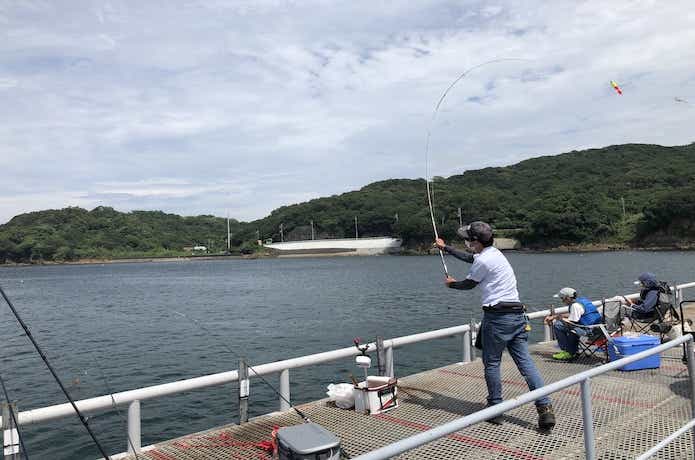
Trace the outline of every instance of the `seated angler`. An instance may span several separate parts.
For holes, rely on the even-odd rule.
[[[561,351],[553,355],[552,358],[558,360],[569,360],[574,358],[577,353],[578,349],[579,336],[588,333],[580,326],[587,326],[601,323],[601,315],[591,301],[585,297],[578,297],[576,290],[570,287],[564,287],[553,297],[559,297],[564,305],[569,306],[569,312],[565,317],[561,314],[546,316],[545,323],[553,325],[554,331]]]
[[[629,306],[626,315],[634,319],[648,319],[654,315],[655,308],[659,302],[659,298],[660,290],[658,281],[655,275],[646,271],[639,276],[638,281],[641,287],[639,298],[634,301],[624,298]]]

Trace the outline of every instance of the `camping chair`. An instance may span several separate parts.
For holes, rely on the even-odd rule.
[[[681,326],[681,330],[683,335],[688,334],[692,335],[695,339],[695,332],[690,325],[687,329],[686,327],[686,319],[684,313],[684,306],[695,306],[695,300],[682,300],[679,305]],[[683,363],[687,363],[686,343],[683,343],[683,352],[682,359]]]
[[[603,299],[602,302],[602,322],[594,325],[587,325],[573,324],[572,332],[579,336],[578,349],[577,357],[585,357],[590,358],[596,355],[599,351],[605,354],[604,362],[609,362],[608,347],[612,342],[612,338],[622,334],[622,311],[620,300],[609,300]]]
[[[670,330],[672,326],[680,321],[680,317],[673,304],[673,292],[670,287],[664,291],[660,291],[657,303],[652,311],[649,315],[641,317],[640,316],[626,315],[630,322],[633,330],[639,333],[644,333],[650,331],[658,333],[662,342],[664,337]],[[636,310],[629,306],[624,306],[625,311],[633,312]]]

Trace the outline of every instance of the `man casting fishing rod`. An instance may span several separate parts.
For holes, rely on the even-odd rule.
[[[497,248],[493,247],[493,234],[491,226],[484,222],[476,221],[467,226],[459,228],[457,232],[464,240],[468,249],[475,254],[458,250],[445,244],[444,239],[436,238],[435,246],[459,259],[472,264],[467,278],[459,282],[449,275],[446,279],[446,285],[450,288],[468,290],[480,286],[482,293],[483,318],[480,332],[482,340],[482,355],[485,378],[488,390],[488,406],[503,402],[500,367],[502,353],[506,347],[519,371],[525,379],[530,390],[544,386],[544,382],[528,351],[528,342],[527,322],[524,312],[525,308],[519,299],[514,271],[506,258]],[[545,396],[535,402],[539,416],[538,421],[539,428],[543,431],[550,431],[555,426],[555,418],[550,398]],[[498,425],[503,423],[503,416],[497,416],[487,421]]]

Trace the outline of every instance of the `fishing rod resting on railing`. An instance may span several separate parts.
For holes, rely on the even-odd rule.
[[[6,302],[27,336],[42,359],[64,394],[72,406],[80,421],[87,431],[104,459],[111,459],[97,439],[90,427],[87,420],[78,409],[73,399],[60,379],[41,348],[33,336],[30,330],[19,314],[11,301],[6,294],[1,285],[0,288],[0,293]]]

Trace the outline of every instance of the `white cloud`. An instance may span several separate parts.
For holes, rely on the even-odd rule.
[[[508,1],[422,1],[416,2],[240,1],[138,2],[125,0],[88,2],[4,2],[0,6],[3,39],[0,43],[0,116],[0,165],[6,176],[0,188],[0,223],[21,212],[72,205],[108,205],[122,210],[156,209],[188,215],[226,213],[244,220],[262,217],[278,206],[343,192],[379,180],[396,177],[423,178],[425,139],[435,104],[448,85],[466,69],[503,56],[528,60],[492,63],[471,71],[447,96],[432,128],[431,169],[434,175],[450,175],[468,169],[513,163],[533,156],[626,142],[645,142],[672,145],[693,142],[694,107],[674,102],[674,97],[695,98],[695,13],[688,2]],[[626,94],[617,96],[607,83],[611,78],[620,82]]]

